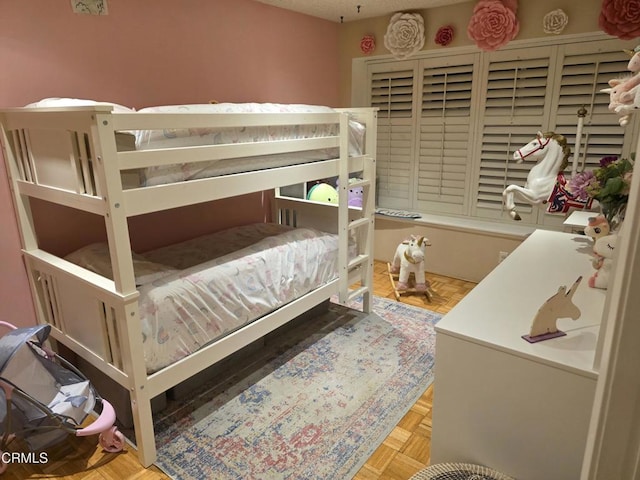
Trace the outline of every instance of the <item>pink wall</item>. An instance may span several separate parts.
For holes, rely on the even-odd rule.
[[[163,104],[206,103],[210,101],[302,103],[339,106],[338,49],[338,25],[248,0],[108,0],[109,16],[73,15],[69,0],[3,0],[0,21],[0,107],[19,106],[46,97],[74,97],[116,102],[137,108]],[[264,218],[263,197],[258,194],[237,199],[166,212],[160,221],[157,214],[132,219],[129,226],[136,237],[133,247],[142,250],[205,231]],[[35,318],[20,252],[20,242],[4,165],[0,169],[0,319],[23,325],[33,323]],[[41,242],[53,252],[64,253],[104,235],[102,221],[87,215],[77,218],[66,209],[41,203],[33,205]],[[57,239],[56,231],[73,231],[72,235],[62,242]],[[195,224],[197,229],[185,232]]]

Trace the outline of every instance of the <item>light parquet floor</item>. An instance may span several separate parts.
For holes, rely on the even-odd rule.
[[[138,462],[134,449],[129,447],[123,453],[113,454],[104,452],[98,445],[96,437],[82,438],[71,437],[69,441],[49,452],[47,464],[11,464],[5,473],[1,475],[3,480],[45,479],[50,478],[72,480],[169,480],[156,466],[144,470]],[[406,480],[430,463],[431,417],[433,390],[432,384],[403,418],[356,475],[353,480]],[[403,295],[401,300],[406,303],[444,314],[450,310],[474,287],[474,283],[427,273],[427,278],[436,294],[429,303],[424,295]],[[374,268],[374,294],[394,300],[394,292],[387,273],[386,263],[376,261]],[[18,442],[13,442],[11,450],[26,451]]]

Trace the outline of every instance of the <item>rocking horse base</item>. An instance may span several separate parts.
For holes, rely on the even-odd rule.
[[[559,330],[558,331],[534,336],[528,335],[523,335],[522,338],[530,343],[536,343],[542,341],[560,337],[566,336],[566,333]]]
[[[397,301],[401,301],[400,300],[401,295],[406,294],[424,294],[427,299],[430,303],[435,292],[431,289],[427,282],[427,286],[425,290],[419,290],[414,287],[416,286],[411,286],[405,289],[398,289],[398,278],[399,274],[392,271],[392,267],[390,263],[387,263],[387,270],[390,281],[394,291],[394,295]],[[414,280],[412,276],[410,276],[410,280]]]

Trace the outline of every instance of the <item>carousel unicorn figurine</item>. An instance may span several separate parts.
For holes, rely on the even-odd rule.
[[[569,158],[571,151],[564,136],[553,132],[544,133],[538,132],[535,138],[521,148],[514,152],[513,157],[518,164],[526,160],[533,160],[537,163],[531,168],[524,187],[517,185],[509,185],[503,192],[504,203],[512,219],[522,220],[516,209],[515,200],[516,196],[528,203],[534,205],[543,205],[548,204],[547,211],[551,213],[565,213],[571,208],[583,209],[592,207],[592,200],[583,201],[575,197],[565,187],[567,180],[564,175],[563,171],[569,164]]]

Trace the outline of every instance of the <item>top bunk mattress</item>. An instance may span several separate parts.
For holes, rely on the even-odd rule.
[[[229,229],[134,256],[134,267],[139,294],[139,307],[142,324],[144,355],[148,373],[153,373],[187,356],[195,351],[336,278],[338,269],[338,237],[334,235],[307,228],[294,228],[273,224],[256,224]],[[111,273],[106,244],[93,244],[64,257],[72,262],[108,277]]]
[[[286,140],[297,140],[338,136],[339,124],[329,124],[275,125],[230,127],[176,128],[124,131],[116,132],[116,147],[119,152],[165,150],[175,149],[176,164],[153,165],[143,168],[123,170],[123,185],[125,189],[144,187],[287,166],[338,158],[339,148],[312,149],[278,154],[264,154],[258,150],[244,157],[186,163],[180,161],[181,150],[190,147],[275,142]],[[25,106],[31,108],[61,108],[78,106],[109,105],[115,114],[166,114],[179,113],[202,114],[317,114],[336,113],[335,109],[325,106],[298,104],[254,103],[228,103],[154,106],[136,110],[115,103],[69,98],[48,98]],[[365,126],[350,118],[349,125],[349,156],[361,155],[364,151]],[[69,152],[60,155],[67,164]],[[65,140],[68,134],[63,131]],[[51,158],[51,151],[46,155]]]
[[[317,138],[338,135],[339,124],[308,124],[306,125],[284,125],[245,127],[145,130],[131,132],[135,139],[134,150],[149,150],[211,145],[217,145]],[[256,155],[248,157],[192,163],[180,163],[149,167],[138,171],[139,179],[139,186],[151,186],[210,177],[319,161],[336,158],[340,155],[337,147],[280,154]],[[217,113],[265,113],[335,113],[334,109],[324,106],[295,104],[255,103],[222,103],[218,104],[204,104],[161,106],[142,108],[139,113],[194,113],[198,114]],[[349,120],[349,156],[361,155],[363,150],[365,127],[357,121]]]

